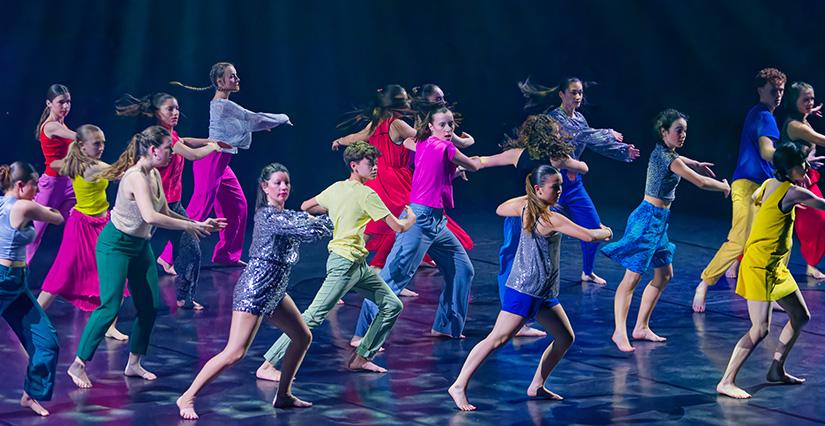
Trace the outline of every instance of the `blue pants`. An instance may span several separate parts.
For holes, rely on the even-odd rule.
[[[24,385],[24,390],[31,398],[41,401],[50,400],[53,392],[59,349],[56,330],[28,288],[28,269],[21,267],[9,267],[0,265],[0,312],[16,335],[29,356],[29,360]]]
[[[409,284],[425,254],[429,254],[437,264],[445,280],[445,284],[440,295],[439,303],[432,328],[437,332],[444,333],[457,338],[463,331],[468,309],[470,288],[474,274],[473,266],[465,250],[452,232],[446,228],[446,218],[442,209],[433,208],[413,203],[409,205],[417,217],[415,225],[405,233],[399,233],[380,276],[397,295]],[[364,336],[371,323],[376,316],[377,306],[369,300],[364,300],[355,331],[355,336]]]
[[[594,229],[600,227],[601,221],[592,200],[584,187],[580,175],[576,175],[576,179],[573,181],[569,180],[567,173],[562,173],[563,180],[561,197],[558,201],[558,205],[563,208],[563,213],[575,223],[587,229]],[[582,252],[582,269],[583,273],[588,275],[592,273],[595,259],[599,246],[599,242],[581,242]]]

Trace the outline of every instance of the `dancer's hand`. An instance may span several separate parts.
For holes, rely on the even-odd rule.
[[[604,241],[608,241],[612,239],[613,235],[613,232],[611,228],[604,225],[605,224],[600,224],[600,228],[609,232],[609,236],[608,237],[604,239]]]
[[[460,177],[462,180],[467,181],[469,180],[468,177],[466,168],[462,167],[463,166],[458,166],[455,173],[454,178],[456,178]]]
[[[215,232],[226,227],[228,223],[226,218],[208,218],[204,223],[208,224],[211,228],[211,232]]]
[[[710,169],[716,164],[707,162],[697,162],[695,166],[695,170],[699,173],[705,176],[711,177],[715,177],[715,173]]]
[[[610,130],[612,135],[617,141],[622,142],[623,140],[623,135],[619,132],[612,129]]]
[[[813,108],[809,114],[812,114],[820,118],[823,117],[823,113],[822,111],[823,105],[821,102],[821,104]]]
[[[723,188],[723,192],[725,196],[725,198],[728,198],[730,196],[731,188],[726,178],[722,180]]]
[[[230,149],[234,148],[229,144],[223,141],[218,140],[214,140],[211,142],[213,142],[219,147],[223,149]]]
[[[332,142],[331,149],[333,151],[338,151],[339,147],[341,146],[340,139],[337,139]]]
[[[628,144],[628,158],[631,162],[632,161],[636,159],[640,156],[640,150],[637,148],[632,144]]]
[[[409,205],[406,205],[404,211],[406,214],[405,220],[407,220],[414,223],[416,221],[417,217]]]
[[[194,222],[188,222],[188,225],[185,231],[198,239],[205,237],[209,235],[211,231],[211,226],[205,222]]]

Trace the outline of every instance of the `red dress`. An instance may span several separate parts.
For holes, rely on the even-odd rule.
[[[409,203],[413,172],[409,165],[413,153],[403,146],[392,141],[389,130],[391,125],[397,119],[394,117],[380,121],[368,142],[377,148],[382,154],[377,160],[377,177],[365,184],[374,190],[393,214],[399,216]],[[386,262],[387,257],[395,241],[395,232],[383,221],[369,223],[364,233],[370,237],[365,248],[376,253],[369,265],[383,268]],[[469,235],[448,216],[447,226],[456,236],[467,251],[473,248],[473,242]]]
[[[796,208],[795,232],[800,242],[800,250],[803,257],[807,264],[815,266],[819,263],[825,253],[825,211],[812,208]],[[807,174],[812,184],[807,189],[819,197],[822,197],[822,193],[817,184],[820,178],[820,173],[816,170],[810,169]]]

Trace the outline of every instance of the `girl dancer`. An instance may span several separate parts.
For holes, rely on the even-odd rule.
[[[226,62],[220,62],[213,65],[210,72],[211,86],[201,87],[191,87],[178,82],[171,83],[193,90],[208,90],[214,87],[215,93],[210,104],[209,140],[223,141],[233,148],[211,153],[202,159],[193,162],[194,186],[193,195],[186,210],[189,217],[197,221],[205,220],[214,208],[217,215],[228,219],[227,226],[219,232],[220,238],[214,249],[212,259],[213,263],[227,265],[246,266],[240,259],[242,251],[247,217],[247,202],[242,189],[229,163],[238,149],[250,149],[252,138],[252,132],[271,129],[282,124],[291,124],[286,114],[256,113],[243,108],[229,99],[230,95],[240,90],[240,80],[233,64]],[[168,243],[161,257],[167,261],[172,258],[172,246]]]
[[[86,361],[91,359],[105,332],[117,316],[127,280],[129,289],[137,311],[130,339],[130,353],[124,375],[154,381],[157,376],[141,367],[141,358],[146,354],[159,300],[154,256],[149,242],[155,226],[186,231],[200,238],[226,225],[224,219],[209,219],[203,222],[192,222],[169,211],[156,168],[168,165],[171,154],[170,133],[159,126],[152,126],[134,135],[125,152],[101,177],[105,179],[121,179],[115,204],[111,214],[111,220],[102,230],[97,242],[96,256],[100,286],[101,305],[92,313],[81,337],[76,357],[67,372],[78,387],[89,388],[92,384],[86,373]]]
[[[63,218],[60,212],[32,201],[38,189],[38,174],[29,163],[16,162],[9,165],[0,165],[0,186],[5,194],[0,199],[0,313],[18,337],[29,358],[23,394],[19,404],[44,417],[50,414],[39,402],[50,400],[53,392],[59,349],[56,331],[28,288],[28,269],[26,259],[25,247],[35,239],[35,230],[31,222],[37,220],[55,225],[63,224]]]
[[[188,138],[180,138],[174,128],[179,122],[180,110],[177,99],[171,95],[164,93],[157,93],[139,99],[127,94],[118,100],[115,107],[117,116],[143,116],[154,117],[159,125],[165,128],[171,135],[173,155],[168,166],[158,168],[164,190],[170,210],[183,217],[189,218],[182,204],[182,177],[185,159],[196,161],[222,149],[219,143],[208,139]],[[169,260],[159,256],[157,261],[169,275],[175,275],[177,306],[186,309],[202,310],[204,306],[193,300],[199,277],[201,257],[201,251],[197,238],[185,232],[179,231],[161,231],[162,241],[171,243],[173,250],[163,252],[170,255]],[[232,148],[224,143],[223,148]],[[174,252],[174,263],[170,256]],[[177,265],[177,271],[172,264]]]
[[[75,140],[76,134],[63,122],[71,109],[71,96],[67,87],[60,84],[54,84],[49,87],[46,97],[46,106],[37,125],[36,136],[40,142],[46,165],[44,173],[38,181],[38,191],[34,201],[44,206],[56,208],[62,215],[66,219],[75,203],[75,198],[70,178],[59,175],[58,171],[50,166],[53,161],[63,159],[67,154],[69,145]],[[43,234],[48,223],[38,220],[34,221],[35,238],[27,247],[26,263],[30,263],[40,244]]]
[[[475,271],[466,252],[452,232],[445,227],[444,208],[453,208],[452,181],[459,165],[474,172],[481,167],[478,157],[469,158],[460,152],[451,141],[455,125],[452,113],[448,108],[442,106],[427,113],[416,133],[416,158],[410,198],[410,207],[417,217],[415,225],[408,232],[398,235],[388,258],[386,266],[379,275],[397,294],[408,285],[425,254],[429,252],[441,271],[446,281],[440,297],[440,301],[430,335],[444,337],[461,338],[467,313],[470,286]],[[353,340],[358,341],[366,332],[378,310],[377,306],[369,300],[364,300]]]
[[[546,389],[545,384],[550,374],[574,341],[574,333],[568,317],[557,299],[559,292],[559,266],[561,233],[583,241],[608,240],[613,232],[602,224],[599,229],[584,229],[560,214],[550,211],[562,191],[562,177],[558,170],[548,165],[540,165],[527,175],[525,182],[526,196],[511,199],[501,204],[495,212],[500,216],[521,218],[524,225],[521,230],[512,273],[507,281],[501,310],[491,333],[471,350],[458,377],[448,391],[458,408],[463,411],[472,411],[476,409],[467,399],[466,389],[472,376],[490,354],[508,342],[524,325],[528,318],[535,316],[553,335],[554,340],[542,354],[539,365],[527,390],[527,396],[560,400],[564,398]]]
[[[736,291],[741,296],[747,300],[748,310],[752,324],[750,329],[736,344],[725,372],[716,389],[718,393],[738,399],[751,398],[749,394],[735,384],[736,377],[744,362],[757,346],[768,334],[771,323],[771,302],[776,302],[788,313],[789,320],[782,329],[772,362],[767,374],[767,381],[801,385],[805,380],[786,373],[784,363],[802,328],[810,320],[810,313],[793,277],[784,262],[792,244],[791,228],[794,222],[795,206],[799,204],[820,210],[825,209],[825,200],[799,184],[805,180],[808,167],[806,160],[810,148],[806,145],[792,142],[778,145],[773,157],[776,177],[765,181],[753,196],[756,204],[760,207],[756,214],[741,262]]]
[[[106,197],[106,191],[109,181],[99,175],[110,166],[100,160],[105,147],[105,134],[96,126],[88,124],[78,128],[76,139],[70,146],[67,156],[63,159],[52,162],[52,167],[59,170],[61,175],[70,178],[77,202],[66,222],[62,241],[56,257],[43,283],[42,290],[37,299],[40,305],[45,311],[59,295],[83,311],[92,311],[100,305],[100,286],[95,254],[95,245],[104,226],[109,222],[108,203]],[[118,331],[114,321],[106,332],[106,336],[123,342],[129,337]]]
[[[814,107],[815,101],[813,86],[803,82],[794,82],[789,88],[785,106],[788,116],[783,126],[781,136],[781,143],[796,141],[810,146],[810,156],[816,155],[815,145],[825,146],[825,136],[815,131],[807,119],[811,113],[816,113],[820,109]],[[825,253],[825,212],[813,209],[800,209],[797,213],[794,228],[800,243],[800,251],[806,263],[806,274],[819,281],[825,280],[825,275],[816,267]],[[820,178],[820,174],[816,167],[810,167],[807,171],[807,179],[804,186],[818,197],[822,198],[822,193],[817,184]],[[822,158],[810,157],[810,162],[818,166],[822,162]]]
[[[304,212],[285,210],[284,205],[290,194],[291,186],[288,170],[282,164],[274,163],[265,166],[259,177],[254,229],[249,263],[235,288],[230,334],[225,348],[206,363],[186,392],[176,401],[183,419],[198,419],[193,403],[203,387],[217,377],[222,371],[243,359],[256,334],[263,319],[268,318],[290,338],[291,342],[286,350],[281,372],[282,376],[273,404],[277,408],[299,407],[304,408],[313,405],[295,397],[291,391],[292,381],[312,340],[312,336],[291,297],[286,293],[291,268],[298,260],[300,243],[317,240],[332,235],[332,223],[328,216],[314,217]]]
[[[616,293],[614,303],[615,328],[612,340],[622,352],[630,352],[634,350],[629,341],[626,329],[626,321],[634,289],[651,263],[654,267],[654,279],[645,287],[635,327],[632,334],[634,339],[661,342],[667,339],[655,334],[649,327],[650,316],[662,292],[673,276],[672,262],[675,245],[670,243],[667,235],[670,206],[675,198],[675,189],[682,177],[702,189],[723,192],[727,198],[731,189],[726,180],[719,181],[711,178],[714,174],[710,168],[713,164],[700,162],[678,155],[675,151],[683,146],[687,135],[687,116],[674,109],[666,109],[658,114],[654,124],[654,130],[659,140],[650,156],[643,201],[628,217],[625,233],[621,240],[607,245],[601,249],[601,252],[627,269]]]
[[[551,103],[551,95],[557,92],[562,104],[547,113],[558,122],[564,131],[572,137],[571,142],[574,148],[571,158],[579,160],[585,149],[588,148],[604,156],[619,161],[630,162],[639,157],[639,151],[634,145],[623,143],[623,135],[612,129],[594,129],[589,126],[585,118],[577,109],[583,104],[585,84],[575,76],[564,79],[556,88],[549,88],[526,81],[518,84],[524,96],[529,100],[526,108]],[[586,228],[596,228],[601,222],[595,207],[584,186],[580,175],[574,171],[561,170],[564,190],[558,204],[575,223]],[[593,271],[594,264],[599,242],[582,242],[582,281],[603,285],[607,282]]]

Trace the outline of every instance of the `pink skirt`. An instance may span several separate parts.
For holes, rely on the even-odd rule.
[[[102,230],[109,220],[109,214],[98,217],[91,217],[72,209],[65,225],[62,242],[54,262],[43,283],[42,290],[49,293],[60,296],[83,311],[92,311],[100,305],[100,289],[95,251],[96,243]],[[128,295],[128,290],[124,293]]]

